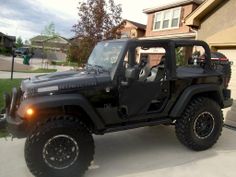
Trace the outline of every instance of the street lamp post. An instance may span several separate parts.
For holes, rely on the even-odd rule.
[[[12,59],[11,72],[11,81],[13,79],[14,65],[14,61],[16,56],[15,53],[15,48],[12,48]]]

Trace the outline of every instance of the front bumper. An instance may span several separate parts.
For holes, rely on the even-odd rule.
[[[4,130],[6,127],[6,118],[4,114],[0,114],[0,130]]]
[[[28,135],[28,131],[26,130],[29,130],[27,122],[22,120],[21,118],[17,117],[13,117],[9,115],[6,115],[5,120],[6,118],[6,126],[8,131],[13,137],[20,138],[24,138]]]
[[[227,99],[229,100],[224,100],[223,104],[223,108],[227,108],[232,106],[233,104],[233,99]]]
[[[14,89],[13,87],[11,96],[8,94],[4,94],[5,106],[5,114],[3,114],[3,115],[0,122],[0,127],[1,125],[3,129],[7,128],[8,131],[13,137],[22,138],[26,137],[28,132],[27,133],[28,127],[28,123],[29,122],[25,121],[17,115],[16,106],[17,108],[17,103],[18,103],[21,96],[21,91],[16,89],[15,87]]]

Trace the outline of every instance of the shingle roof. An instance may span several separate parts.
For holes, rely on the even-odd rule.
[[[53,39],[57,37],[62,39],[68,42],[68,39],[65,38],[61,36],[51,36],[39,35],[37,36],[36,36],[30,39],[31,41],[35,41],[42,42],[44,41]]]
[[[16,37],[14,36],[10,36],[5,34],[1,32],[0,31],[0,35],[5,37],[13,41],[14,43],[16,41]]]
[[[204,1],[206,0],[181,0],[183,1],[177,0],[179,1],[176,1],[173,3],[162,5],[161,5],[154,7],[148,8],[143,10],[144,13],[148,14],[150,13],[159,11],[167,9],[176,7],[191,3],[200,4]]]
[[[42,42],[46,40],[52,38],[47,36],[41,35],[37,35],[39,36],[36,36],[30,39],[32,41],[37,41]]]
[[[146,25],[136,22],[129,20],[125,20],[123,21],[127,21],[131,23],[137,27],[137,28],[142,30],[146,30]]]

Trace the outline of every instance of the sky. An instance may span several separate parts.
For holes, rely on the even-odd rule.
[[[23,40],[27,40],[39,34],[43,31],[44,27],[52,22],[55,24],[56,31],[62,36],[69,38],[75,35],[71,30],[73,25],[77,23],[78,17],[78,10],[77,8],[79,0],[0,0],[0,32],[10,35],[17,36],[21,36]],[[122,13],[122,18],[127,19],[145,24],[147,23],[147,15],[143,13],[143,9],[147,8],[154,7],[168,3],[179,1],[181,0],[141,0],[114,0],[116,4],[121,4],[123,12]]]

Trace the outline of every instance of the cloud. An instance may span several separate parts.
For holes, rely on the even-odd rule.
[[[48,8],[39,2],[30,0],[2,0],[1,4],[0,19],[1,19],[0,26],[0,31],[4,30],[3,32],[7,33],[10,35],[22,35],[23,39],[28,39],[34,36],[27,35],[27,33],[33,35],[40,34],[46,25],[47,25],[51,22],[55,23],[56,30],[61,36],[70,37],[74,35],[71,31],[72,27],[76,22],[76,17],[70,17],[70,15],[63,12],[60,12],[55,9]]]

